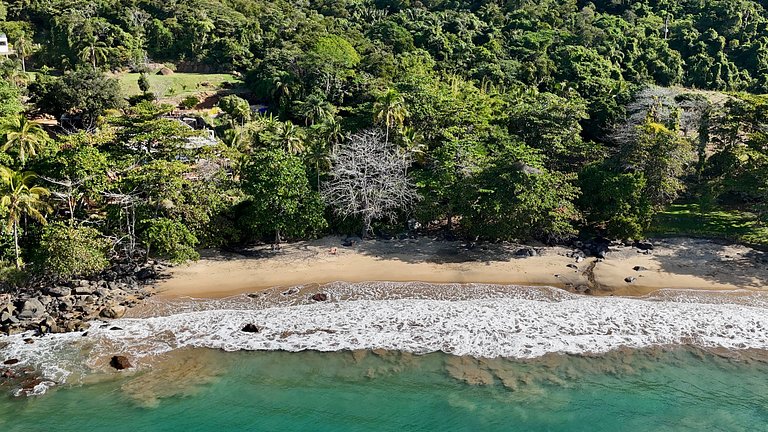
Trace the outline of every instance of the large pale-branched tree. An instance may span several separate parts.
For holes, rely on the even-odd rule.
[[[3,135],[3,140],[2,151],[11,151],[17,154],[21,165],[24,166],[28,158],[36,156],[38,152],[42,150],[50,139],[48,135],[42,127],[37,123],[28,120],[25,116],[21,114],[13,117],[3,125],[0,130]]]
[[[371,230],[371,222],[384,218],[394,219],[398,212],[408,209],[418,198],[415,188],[407,175],[407,169],[410,163],[409,154],[403,155],[397,147],[387,142],[383,132],[375,129],[369,129],[352,135],[348,140],[336,146],[331,156],[332,166],[328,181],[323,185],[322,190],[325,200],[339,216],[361,218],[363,223],[362,236],[365,237]]]
[[[0,203],[5,214],[6,222],[6,228],[13,233],[17,269],[21,268],[20,248],[18,239],[19,235],[19,224],[25,216],[30,217],[43,224],[47,223],[44,214],[51,209],[44,199],[51,193],[45,188],[31,184],[37,176],[31,172],[18,172],[5,167],[0,167],[0,185],[2,192]]]

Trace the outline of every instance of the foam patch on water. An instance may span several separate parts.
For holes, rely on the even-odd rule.
[[[126,354],[141,368],[143,358],[186,347],[204,347],[230,351],[241,350],[329,351],[371,349],[398,350],[419,353],[441,351],[449,354],[491,358],[496,357],[533,358],[555,352],[577,354],[606,352],[622,347],[638,348],[680,344],[709,348],[768,350],[768,310],[761,301],[749,306],[742,297],[735,303],[708,300],[703,302],[685,301],[679,296],[658,296],[644,299],[587,297],[558,292],[553,296],[544,289],[531,288],[528,293],[515,289],[502,295],[496,290],[481,290],[478,298],[466,297],[459,300],[420,298],[367,299],[271,306],[265,305],[236,309],[227,306],[244,302],[236,299],[207,303],[195,302],[194,310],[162,316],[113,320],[107,325],[94,324],[85,337],[79,334],[50,335],[38,339],[32,344],[24,343],[22,334],[4,338],[7,346],[0,349],[0,357],[21,359],[23,364],[40,366],[48,379],[62,383],[81,357],[81,367],[104,368],[98,362],[114,354]],[[261,330],[257,333],[242,332],[245,324],[254,324]],[[533,295],[530,290],[539,290],[540,294]],[[122,330],[110,330],[114,325]]]

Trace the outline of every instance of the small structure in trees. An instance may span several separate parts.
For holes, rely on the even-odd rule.
[[[331,156],[332,166],[328,180],[322,187],[323,196],[328,204],[342,217],[360,217],[363,222],[362,237],[370,233],[372,220],[386,218],[394,219],[398,211],[404,210],[411,206],[418,197],[414,185],[408,180],[407,171],[410,161],[409,154],[400,150],[386,139],[382,130],[369,129],[352,135],[348,140],[336,146]]]
[[[0,33],[0,54],[7,56],[11,53],[8,41],[6,34],[2,33]]]

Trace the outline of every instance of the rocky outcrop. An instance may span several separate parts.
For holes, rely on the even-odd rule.
[[[530,247],[522,247],[515,251],[514,255],[518,257],[533,257],[538,255],[538,253],[534,248]]]
[[[323,293],[318,293],[311,296],[310,299],[314,301],[319,302],[327,301],[329,299],[328,298],[327,294]]]
[[[132,367],[131,363],[127,357],[120,355],[116,355],[111,358],[110,362],[110,366],[118,370],[122,370],[127,369]]]
[[[260,327],[254,324],[250,323],[244,326],[241,330],[241,331],[249,333],[256,333],[260,332]]]
[[[105,307],[105,308],[101,310],[100,315],[101,317],[111,319],[115,319],[123,317],[127,311],[127,307],[117,303],[113,302]]]
[[[166,269],[165,265],[153,261],[146,264],[140,264],[124,262],[115,264],[94,278],[65,281],[40,280],[22,289],[0,295],[0,331],[9,334],[32,330],[39,334],[85,330],[88,320],[99,318],[115,319],[123,317],[128,309],[155,292],[150,285]]]

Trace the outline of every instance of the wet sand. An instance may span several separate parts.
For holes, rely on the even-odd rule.
[[[459,242],[438,241],[425,238],[401,240],[371,240],[344,247],[340,238],[328,237],[318,240],[284,245],[281,251],[273,251],[267,246],[250,249],[247,256],[208,250],[201,260],[172,269],[170,277],[156,285],[160,297],[219,298],[277,287],[288,287],[313,283],[322,284],[336,281],[353,282],[374,281],[448,283],[477,283],[536,286],[550,286],[597,295],[641,296],[662,289],[719,290],[766,290],[768,286],[768,255],[744,246],[720,244],[712,241],[682,238],[656,241],[654,250],[646,254],[633,247],[613,247],[605,260],[590,258],[578,261],[570,256],[574,249],[562,247],[537,247],[537,256],[521,257],[515,253],[521,246],[504,244],[481,245],[472,249]]]

